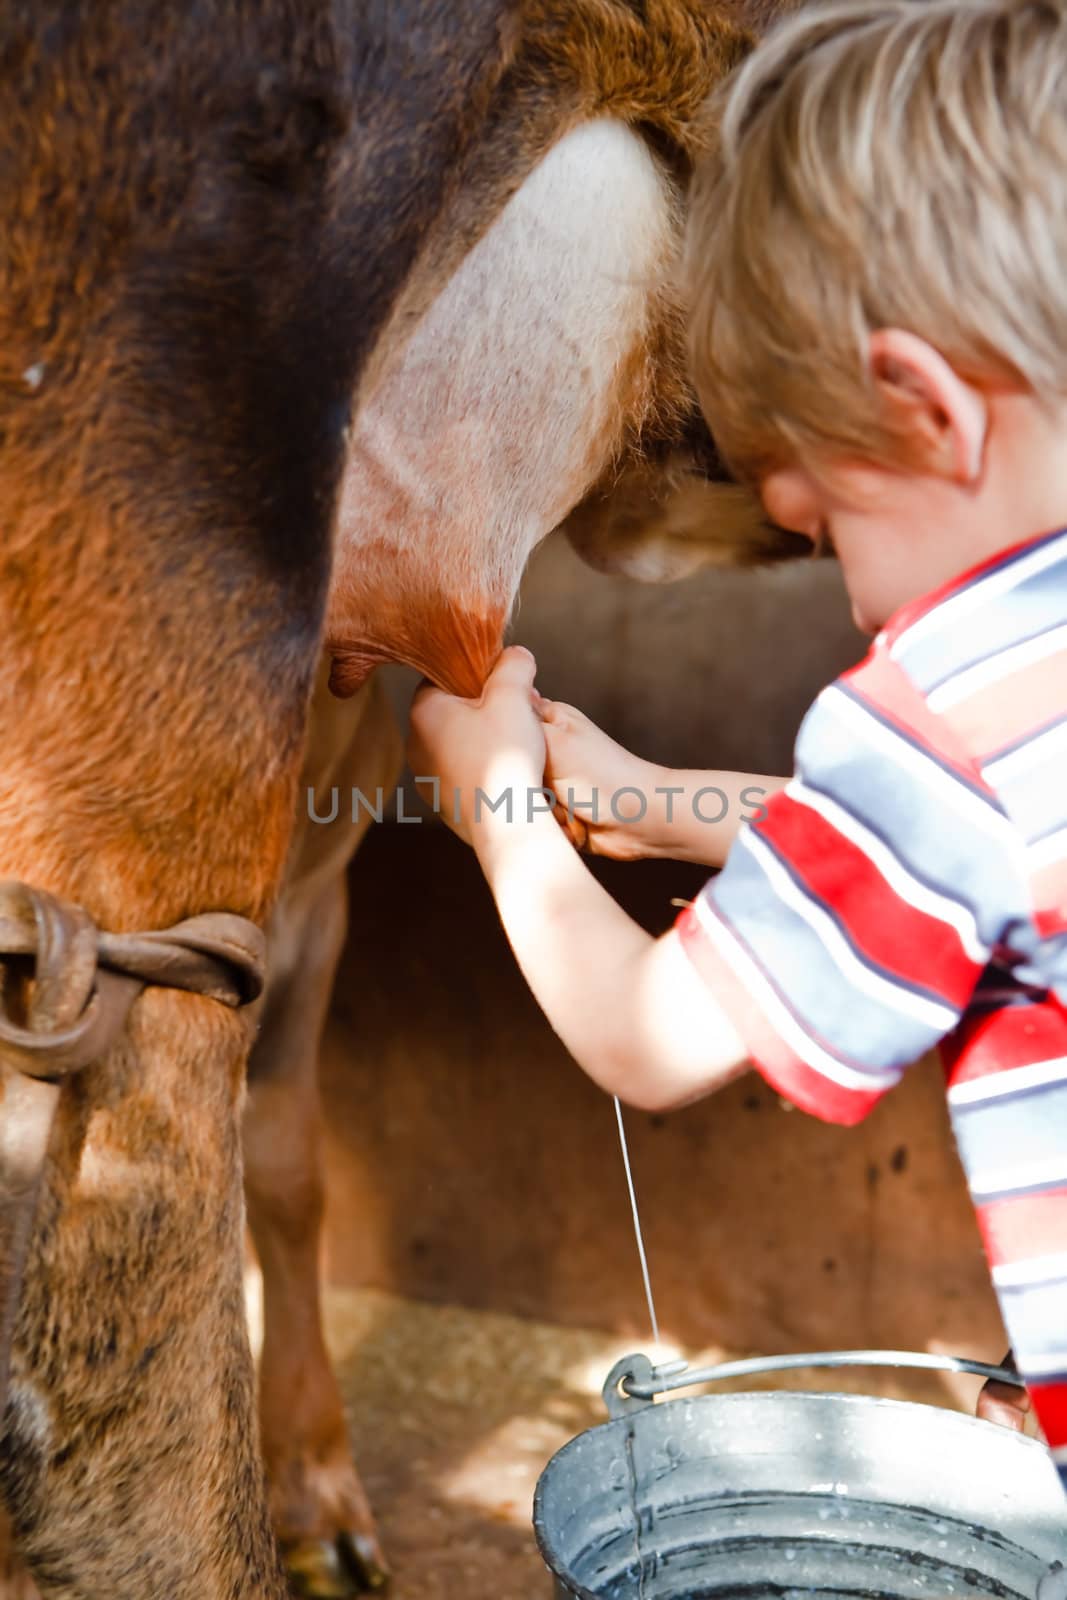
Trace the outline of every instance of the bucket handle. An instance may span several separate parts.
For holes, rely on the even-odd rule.
[[[1026,1387],[1017,1372],[966,1358],[893,1350],[861,1350],[787,1354],[734,1361],[690,1372],[687,1362],[672,1362],[656,1368],[646,1355],[639,1353],[622,1358],[611,1370],[601,1393],[610,1418],[622,1417],[650,1406],[658,1396],[697,1385],[790,1370],[824,1368],[865,1367],[905,1368],[970,1374],[1020,1388]]]

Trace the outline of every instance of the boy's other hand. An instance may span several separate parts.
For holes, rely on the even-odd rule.
[[[477,701],[453,696],[427,683],[419,688],[412,703],[408,758],[415,776],[427,780],[418,786],[428,803],[439,804],[442,817],[458,835],[471,844],[476,817],[489,809],[474,802],[478,789],[493,798],[510,788],[517,813],[522,814],[529,790],[540,788],[545,761],[545,732],[535,704],[535,658],[524,647],[505,649]],[[430,780],[436,780],[440,789],[434,794]]]
[[[1031,1408],[1030,1398],[1026,1390],[989,1379],[984,1385],[979,1395],[976,1407],[976,1414],[980,1419],[1020,1432],[1024,1430]],[[1013,1354],[1010,1350],[1001,1365],[1014,1371],[1015,1366]]]
[[[577,848],[617,860],[635,860],[648,853],[647,828],[642,827],[641,815],[653,807],[658,768],[627,751],[575,707],[560,702],[538,699],[537,705],[544,726],[547,754],[545,782],[557,797],[556,817]],[[623,789],[636,790],[637,794],[619,794]]]

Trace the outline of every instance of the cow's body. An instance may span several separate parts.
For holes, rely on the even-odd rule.
[[[4,522],[0,548],[0,871],[83,905],[107,929],[158,928],[211,908],[267,919],[284,866],[330,570],[332,514],[352,393],[514,44],[501,0],[393,0],[383,6],[316,0],[208,0],[178,8],[115,0],[10,0],[0,26],[0,500]],[[136,1001],[124,1042],[63,1092],[16,1324],[0,1477],[21,1550],[45,1594],[83,1599],[135,1594],[177,1600],[280,1600],[286,1591],[267,1516],[243,1304],[240,1109],[252,1021],[199,997],[155,988]]]
[[[285,863],[308,695],[321,641],[336,490],[342,505],[328,633],[337,687],[352,690],[379,659],[412,660],[450,687],[474,692],[495,656],[529,549],[581,501],[579,543],[599,559],[622,514],[613,483],[638,476],[650,511],[670,526],[652,567],[675,566],[680,491],[693,525],[709,458],[681,375],[679,313],[669,282],[700,101],[746,46],[735,24],[772,7],[693,0],[374,0],[210,0],[177,13],[124,0],[14,0],[0,26],[0,111],[8,141],[0,182],[0,494],[3,498],[0,849],[2,871],[83,903],[103,927],[162,926],[203,908],[268,918]],[[74,1598],[133,1592],[175,1600],[278,1599],[284,1590],[267,1525],[241,1311],[240,1084],[250,1025],[203,1000],[159,990],[138,1001],[125,1044],[65,1092],[20,1312],[0,1474],[20,1544],[46,1594]],[[341,870],[356,830],[332,861],[313,860],[317,838],[296,839],[273,932],[275,969],[247,1122],[250,1212],[268,1287],[262,1414],[276,1515],[286,1539],[323,1540],[368,1530],[314,1316],[310,1316],[319,1196],[314,1165],[314,1052],[343,925]],[[382,729],[364,745],[334,707],[326,758],[388,768],[396,755]]]

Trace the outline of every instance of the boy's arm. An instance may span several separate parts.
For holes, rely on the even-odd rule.
[[[682,1105],[709,1092],[742,1073],[749,1063],[740,1037],[683,951],[676,931],[656,941],[628,917],[587,870],[549,814],[514,824],[490,813],[473,829],[473,842],[522,972],[558,1035],[581,1066],[604,1090],[648,1111]]]
[[[743,822],[759,820],[764,815],[766,800],[788,784],[789,778],[729,771],[658,768],[645,833],[647,855],[722,868]]]
[[[539,698],[537,707],[545,729],[547,757],[546,780],[559,801],[557,816],[574,842],[591,853],[619,860],[659,857],[721,867],[743,822],[761,817],[765,801],[789,780],[739,772],[675,770],[648,762],[627,751],[575,707]]]

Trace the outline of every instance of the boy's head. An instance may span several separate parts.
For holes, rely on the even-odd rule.
[[[838,488],[843,496],[884,498],[886,473],[897,473],[897,491],[939,481],[972,492],[983,478],[988,430],[995,420],[1003,443],[1020,422],[1007,397],[1026,397],[1036,411],[1061,411],[1067,391],[1067,0],[833,0],[805,8],[778,27],[743,66],[716,107],[715,147],[695,181],[686,255],[692,313],[691,356],[696,387],[724,457],[740,477],[761,484],[772,517],[816,534],[826,523],[825,504],[803,507],[805,481],[833,487],[831,467],[861,462],[866,476]],[[875,626],[926,582],[952,576],[934,561],[890,594],[860,605],[863,621]],[[1004,528],[1007,544],[1041,528]],[[833,535],[849,575],[839,527]]]

